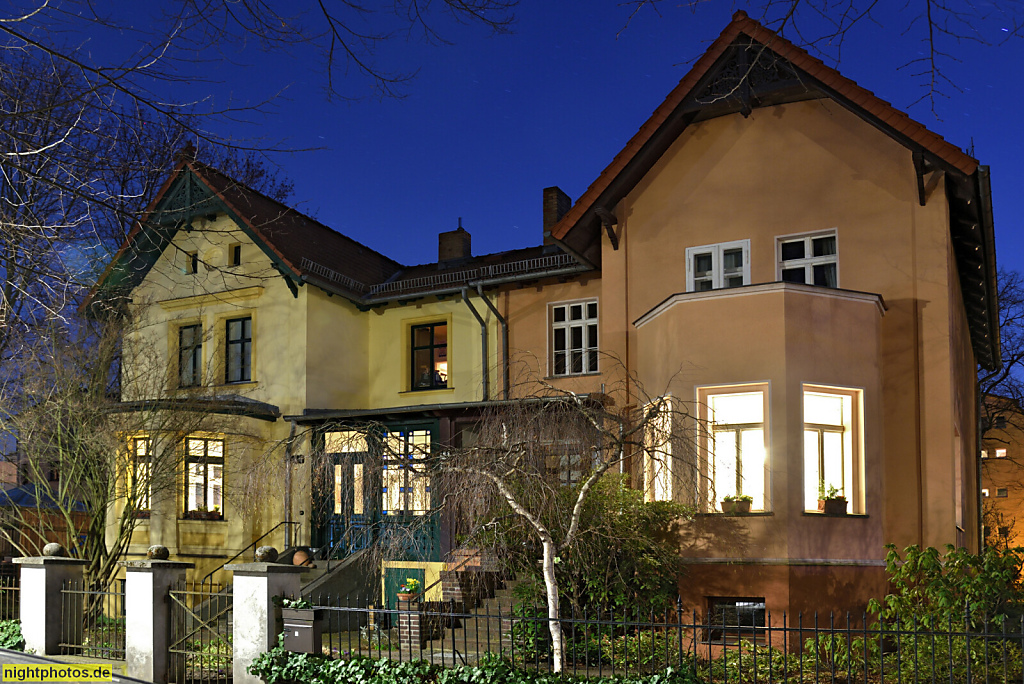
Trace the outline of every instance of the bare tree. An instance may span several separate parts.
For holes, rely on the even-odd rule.
[[[900,68],[907,69],[920,86],[922,94],[909,105],[926,102],[937,117],[937,103],[962,89],[949,74],[953,65],[960,61],[959,53],[965,44],[996,45],[1024,36],[1024,7],[1015,0],[990,0],[986,2],[965,2],[961,0],[911,0],[905,3],[893,3],[876,0],[760,0],[751,4],[751,10],[764,25],[817,55],[836,64],[841,61],[844,47],[861,30],[876,30],[887,23],[900,22],[897,28],[910,39],[907,57]],[[665,0],[629,0],[625,5],[631,10],[627,24],[641,12],[653,11],[661,15]],[[707,0],[684,0],[671,6],[695,12],[699,7],[709,4]]]
[[[442,509],[450,510],[459,502],[472,530],[486,529],[492,501],[497,501],[538,540],[555,671],[563,670],[565,656],[560,609],[560,590],[556,569],[562,554],[570,553],[585,530],[581,527],[586,507],[602,480],[612,474],[633,474],[635,486],[651,499],[674,498],[695,507],[699,496],[701,477],[697,437],[700,427],[694,415],[685,404],[671,397],[647,397],[632,379],[626,378],[617,389],[602,395],[581,395],[558,389],[543,381],[536,381],[536,390],[526,397],[502,404],[482,417],[467,444],[435,455],[432,471],[446,497]]]

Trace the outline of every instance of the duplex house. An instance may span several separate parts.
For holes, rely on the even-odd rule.
[[[704,434],[694,451],[671,456],[689,460],[702,477],[686,481],[659,477],[647,456],[635,454],[628,472],[647,496],[688,502],[700,513],[685,524],[679,547],[689,569],[679,588],[691,607],[702,611],[743,605],[754,610],[862,609],[868,597],[884,592],[884,543],[979,547],[976,368],[1000,364],[991,201],[987,169],[965,152],[739,11],[700,60],[575,203],[556,186],[544,190],[542,244],[511,252],[475,257],[465,228],[440,234],[438,262],[405,267],[188,157],[177,164],[153,205],[105,273],[98,291],[127,293],[139,318],[130,344],[156,352],[165,370],[162,398],[200,397],[231,426],[183,438],[186,461],[174,494],[154,501],[133,551],[159,541],[206,572],[263,535],[276,545],[308,544],[339,555],[356,551],[387,526],[431,517],[437,495],[417,458],[467,438],[479,413],[496,402],[516,400],[512,360],[526,357],[552,386],[592,394],[634,376],[645,389],[694,406]],[[409,559],[384,568],[384,593],[415,572],[432,585],[456,543],[441,519],[418,527],[422,538]],[[225,495],[261,471],[270,483],[257,497]],[[732,495],[751,498],[750,514],[725,515],[721,500]],[[830,492],[847,500],[845,512],[824,514],[817,503]],[[125,402],[155,400],[126,391]],[[371,457],[385,443],[387,459]]]

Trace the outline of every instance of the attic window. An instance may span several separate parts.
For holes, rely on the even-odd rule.
[[[229,266],[237,266],[241,265],[241,244],[235,244],[229,245]]]
[[[198,252],[193,251],[191,252],[186,252],[185,257],[186,255],[185,272],[187,274],[194,274],[198,273]]]

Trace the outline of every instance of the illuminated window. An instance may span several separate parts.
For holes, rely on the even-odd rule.
[[[551,374],[557,376],[574,375],[598,372],[598,302],[595,300],[552,305],[550,309],[551,323]]]
[[[990,492],[988,488],[984,488],[980,491],[982,491],[982,496],[984,497],[988,497],[990,496]]]
[[[676,494],[673,469],[671,431],[672,425],[671,400],[667,396],[645,406],[640,419],[647,421],[644,427],[644,492],[646,501],[672,501]]]
[[[686,249],[686,265],[687,291],[706,291],[717,289],[739,287],[750,283],[750,255],[749,239]]]
[[[198,324],[181,326],[178,330],[179,336],[179,387],[191,387],[201,385],[202,373],[202,326]]]
[[[835,231],[823,233],[778,239],[779,280],[786,282],[801,283],[833,288],[838,287],[837,236]]]
[[[726,496],[748,495],[752,497],[751,510],[766,510],[766,495],[768,454],[765,425],[765,392],[759,388],[753,389],[749,386],[739,386],[734,388],[715,388],[702,391],[702,410],[706,411],[708,430],[706,442],[709,486],[706,499],[713,510]]]
[[[430,499],[431,493],[430,480],[424,461],[431,448],[431,434],[429,430],[390,431],[384,435],[384,450],[382,484],[383,514],[388,515],[423,515],[429,512],[431,503]]]
[[[861,490],[859,391],[805,386],[803,394],[805,479],[805,510],[818,511],[818,501],[833,493],[846,497],[854,513],[863,513],[863,498]]]
[[[988,451],[984,449],[981,452],[981,458],[984,458],[982,459],[988,458]]]
[[[224,440],[189,437],[186,441],[186,480],[185,509],[186,517],[212,519],[220,519],[223,515],[223,484]]]
[[[411,386],[414,390],[428,390],[448,387],[448,340],[447,323],[435,323],[433,324],[419,325],[411,327],[411,369],[412,373]]]
[[[131,451],[131,462],[129,468],[127,482],[128,487],[127,496],[129,507],[137,512],[149,511],[151,504],[152,444],[149,438],[132,438]]]
[[[1007,458],[1007,448],[995,448],[995,458]]]
[[[251,382],[252,374],[251,362],[252,358],[252,317],[245,317],[226,321],[226,383]]]
[[[347,462],[333,464],[334,508],[334,515],[344,515],[351,500],[351,513],[355,515],[363,515],[365,510],[364,473],[364,463],[355,461],[351,462],[352,470],[351,490],[346,484],[345,472],[348,466]],[[365,434],[357,431],[337,431],[325,433],[325,452],[330,454],[365,455],[369,450]]]

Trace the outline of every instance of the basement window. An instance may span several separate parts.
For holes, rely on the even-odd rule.
[[[758,634],[766,627],[766,606],[764,597],[709,597],[709,601],[707,643],[738,643],[742,640],[757,641]]]

